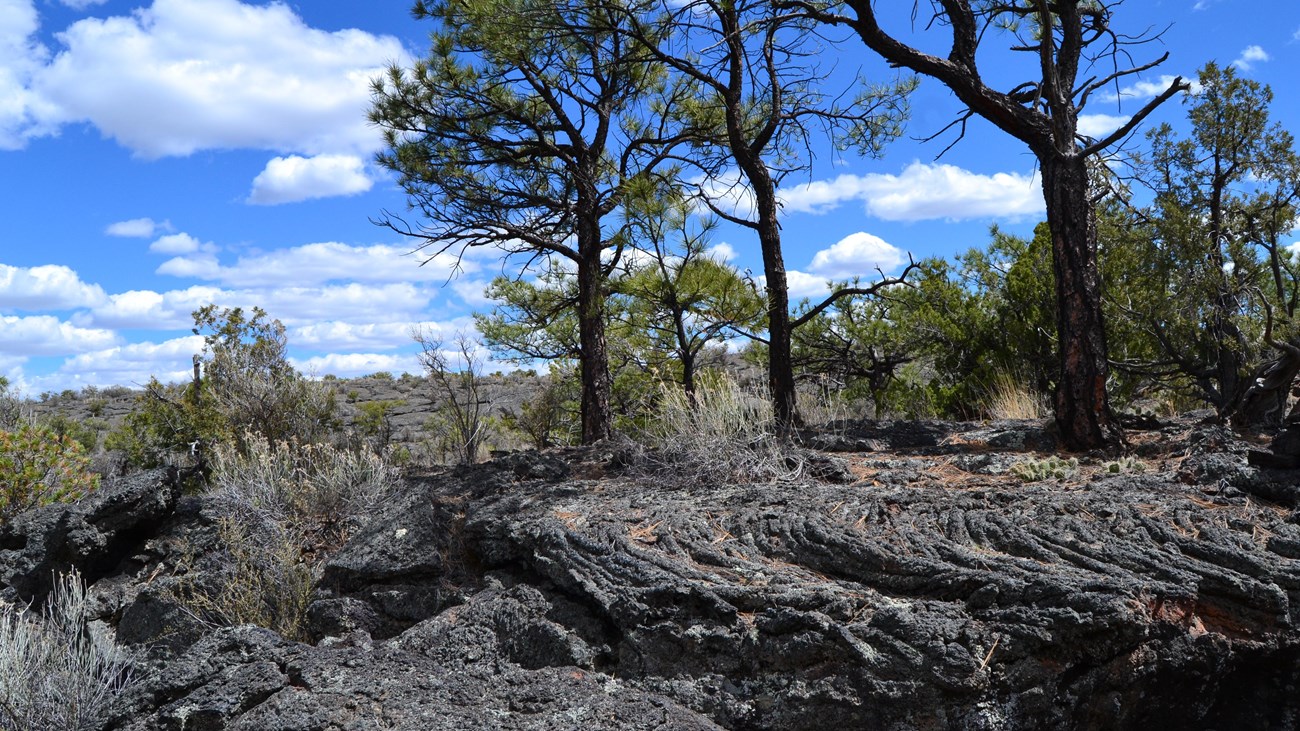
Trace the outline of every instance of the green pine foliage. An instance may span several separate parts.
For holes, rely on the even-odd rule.
[[[21,425],[12,430],[0,431],[0,523],[7,521],[15,515],[31,508],[57,502],[74,502],[97,488],[100,479],[90,471],[89,459],[82,453],[81,446],[69,436],[60,436],[46,429],[30,425]]]

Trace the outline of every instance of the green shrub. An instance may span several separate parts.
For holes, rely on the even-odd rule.
[[[321,442],[328,432],[337,427],[335,393],[331,385],[309,379],[292,367],[288,360],[286,327],[258,307],[247,313],[238,308],[220,310],[210,305],[194,312],[194,333],[204,337],[205,347],[199,361],[203,368],[202,391],[214,401],[216,409],[231,434],[237,441],[246,432],[258,434],[273,442],[296,440],[303,443]]]
[[[48,600],[44,619],[27,609],[0,604],[0,727],[14,731],[79,731],[98,727],[111,700],[132,683],[131,665],[110,644],[106,647],[93,641],[88,632],[90,616],[88,598],[80,578],[75,571],[59,578]]]
[[[358,412],[354,418],[354,427],[360,436],[369,440],[376,453],[383,453],[390,445],[394,430],[392,419],[393,412],[407,404],[406,400],[399,399],[395,400],[382,400],[358,404]]]
[[[74,419],[63,413],[52,413],[38,418],[38,424],[45,429],[61,437],[67,437],[78,443],[86,454],[94,453],[98,448],[101,434],[109,428],[107,422],[102,419],[92,417],[86,420],[80,420]]]
[[[37,506],[58,502],[73,502],[98,487],[98,477],[90,472],[89,459],[83,455],[78,444],[67,436],[60,436],[41,428],[25,424],[12,431],[0,431],[0,522],[6,521],[18,513]]]
[[[194,311],[195,333],[205,336],[204,352],[196,360],[196,376],[201,365],[202,375],[185,385],[164,385],[154,378],[137,398],[136,407],[106,439],[106,448],[123,452],[129,464],[146,467],[177,463],[191,453],[196,445],[206,451],[226,440],[239,441],[245,433],[258,434],[273,442],[292,440],[308,443],[320,440],[337,425],[333,387],[307,379],[287,361],[287,343],[284,326],[255,307],[249,316],[240,309],[220,310],[211,305]]]
[[[11,430],[26,422],[30,421],[30,409],[18,396],[11,391],[8,379],[0,375],[0,430]]]
[[[218,410],[216,402],[209,390],[195,388],[194,384],[163,384],[154,377],[136,397],[135,406],[104,439],[104,449],[122,452],[128,464],[145,468],[179,463],[189,456],[193,444],[212,444],[228,439],[229,426]]]
[[[503,418],[503,424],[524,434],[533,448],[544,449],[557,444],[570,444],[577,425],[565,405],[570,398],[572,386],[564,382],[558,369],[543,381],[543,386],[534,399],[521,404],[518,413],[507,412]]]

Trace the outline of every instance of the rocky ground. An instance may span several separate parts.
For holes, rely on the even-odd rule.
[[[851,423],[808,439],[822,455],[817,478],[772,485],[699,485],[635,476],[635,457],[619,447],[515,454],[475,467],[412,477],[404,493],[330,558],[312,594],[308,645],[254,627],[216,628],[199,622],[171,599],[167,586],[212,538],[212,513],[202,498],[181,496],[171,473],[146,473],[112,484],[78,506],[39,508],[0,528],[0,593],[10,599],[41,599],[55,570],[79,567],[98,602],[97,635],[135,653],[139,682],[119,700],[104,729],[312,729],[775,729],[1300,728],[1300,473],[1252,467],[1245,454],[1260,445],[1189,418],[1130,432],[1130,457],[1051,459],[1052,439],[1039,423]]]

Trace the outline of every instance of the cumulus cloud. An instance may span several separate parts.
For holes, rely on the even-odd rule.
[[[26,317],[0,316],[0,352],[26,357],[39,356],[62,356],[107,347],[119,341],[117,335],[110,330],[83,328],[49,315]]]
[[[412,333],[416,328],[439,337],[449,338],[459,331],[473,331],[473,322],[471,318],[463,317],[445,323],[431,322],[352,323],[335,321],[314,323],[293,329],[289,334],[290,343],[294,346],[317,351],[335,351],[356,350],[385,351],[399,349],[413,344]]]
[[[1231,63],[1233,66],[1244,71],[1250,71],[1256,63],[1266,62],[1270,60],[1270,56],[1260,45],[1252,45],[1244,49],[1239,57]]]
[[[193,310],[211,304],[226,307],[252,308],[259,305],[272,316],[293,327],[324,321],[339,321],[355,323],[403,321],[418,321],[436,295],[428,288],[409,283],[374,285],[352,284],[318,287],[279,287],[272,289],[225,289],[209,286],[199,286],[163,292],[136,290],[110,295],[105,303],[73,319],[79,324],[118,329],[176,330],[191,327]]]
[[[878,269],[885,271],[894,270],[906,260],[904,252],[874,235],[863,232],[857,232],[842,239],[828,248],[817,252],[814,256],[809,268],[813,273],[825,278],[836,280],[846,280],[861,276],[868,276]]]
[[[66,266],[52,265],[23,268],[0,264],[0,310],[11,309],[42,310],[63,310],[94,306],[102,303],[107,299],[102,287],[82,281],[76,272]]]
[[[441,254],[424,263],[429,257],[419,254],[412,255],[409,248],[389,245],[354,246],[336,242],[325,242],[292,247],[241,257],[232,265],[222,265],[214,255],[205,252],[171,259],[158,268],[157,273],[181,277],[194,278],[240,287],[320,284],[333,281],[386,282],[446,282],[460,268],[460,273],[474,273],[481,267],[478,260],[467,256],[458,263],[455,255]]]
[[[364,172],[365,163],[360,157],[348,155],[319,155],[309,158],[294,156],[273,158],[254,180],[247,202],[258,205],[275,205],[328,197],[353,195],[369,191],[374,182]]]
[[[709,257],[720,262],[728,262],[733,260],[737,257],[737,253],[734,247],[726,242],[722,242],[708,248],[705,253]]]
[[[232,0],[158,0],[128,16],[80,19],[57,36],[64,49],[45,66],[46,57],[30,48],[35,25],[34,10],[7,24],[10,47],[15,37],[24,44],[18,54],[27,60],[16,87],[41,102],[24,104],[0,124],[0,128],[22,128],[32,116],[48,124],[87,122],[142,157],[182,156],[204,149],[249,148],[308,154],[369,154],[381,145],[380,133],[366,122],[370,79],[389,63],[407,58],[399,40],[353,29],[329,32],[309,27],[286,3],[251,5]]]
[[[169,232],[173,230],[170,221],[157,222],[150,218],[145,217],[116,222],[106,227],[105,234],[110,236],[132,238],[149,238],[160,232]]]
[[[46,120],[56,112],[49,103],[31,89],[33,78],[44,66],[48,59],[48,50],[35,38],[39,27],[39,18],[33,2],[29,0],[0,0],[0,150],[22,148],[29,137],[50,133],[54,128]]]
[[[1099,138],[1116,130],[1129,121],[1130,116],[1117,116],[1102,114],[1079,115],[1077,122],[1077,129],[1080,134],[1090,137]]]
[[[830,290],[827,277],[791,269],[786,271],[788,293],[791,299],[796,301],[803,298],[822,298],[829,294]],[[759,281],[765,285],[766,279],[760,276]]]
[[[456,279],[449,284],[452,290],[467,306],[488,309],[497,303],[486,295],[486,290],[490,282],[483,279]]]
[[[979,174],[948,164],[926,164],[915,160],[898,175],[873,173],[864,175],[844,174],[831,179],[814,181],[779,190],[783,215],[802,213],[820,215],[836,209],[846,201],[862,201],[868,214],[890,221],[911,221],[938,219],[951,221],[990,218],[1016,220],[1041,213],[1045,210],[1038,176],[1012,173]],[[743,217],[753,217],[753,198],[751,192],[730,175],[714,181],[694,181],[720,208]]]
[[[216,301],[224,293],[216,287],[193,287],[186,290],[178,290],[162,293],[149,290],[133,290],[109,295],[106,302],[88,312],[77,316],[74,321],[85,324],[94,324],[104,327],[118,329],[142,329],[173,330],[184,329],[192,324],[191,312],[205,305]]]
[[[188,254],[202,251],[210,253],[216,250],[216,246],[210,243],[205,244],[187,233],[182,232],[163,236],[151,243],[149,250],[154,253],[167,254]]]
[[[56,373],[46,379],[32,379],[38,383],[48,380],[56,382],[63,388],[91,385],[101,386],[116,385],[145,385],[153,375],[164,383],[185,381],[191,376],[191,357],[203,350],[203,337],[191,335],[158,343],[142,342],[102,349],[84,353],[68,359],[60,366]]]
[[[301,372],[311,374],[332,374],[342,377],[356,377],[383,371],[394,373],[421,373],[422,369],[416,356],[412,355],[361,353],[347,353],[318,356],[305,359],[291,358],[290,363]]]
[[[899,174],[842,175],[830,180],[816,181],[783,192],[786,212],[824,213],[834,209],[847,200],[863,201],[868,213],[882,219],[892,221],[914,221],[931,219],[962,220],[989,218],[1018,219],[1041,214],[1045,209],[1038,175],[1023,175],[1015,173],[978,174],[950,165],[913,162]]]

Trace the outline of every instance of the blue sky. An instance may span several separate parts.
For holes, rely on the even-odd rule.
[[[410,18],[408,0],[313,0],[294,4],[204,0],[0,0],[0,372],[28,394],[94,385],[142,385],[152,373],[166,380],[183,379],[198,345],[188,331],[191,310],[203,305],[262,306],[288,326],[294,363],[307,372],[345,376],[417,369],[408,334],[414,324],[450,333],[470,326],[469,313],[485,307],[481,288],[503,265],[489,252],[475,252],[450,282],[450,259],[423,262],[400,237],[369,222],[384,209],[402,211],[404,196],[371,159],[381,145],[379,133],[365,123],[369,80],[386,64],[424,54],[428,27]],[[949,255],[986,242],[990,223],[1026,234],[1043,213],[1032,158],[1018,144],[984,124],[973,121],[964,140],[936,162],[944,143],[899,140],[880,161],[822,154],[811,172],[787,184],[784,231],[793,294],[815,296],[827,280],[897,268],[907,256]],[[1170,26],[1159,43],[1133,49],[1139,63],[1169,51],[1167,63],[1126,85],[1132,96],[1090,103],[1084,122],[1099,133],[1113,127],[1173,74],[1190,75],[1212,59],[1274,87],[1273,117],[1295,132],[1300,126],[1300,4],[1292,0],[1145,0],[1121,6],[1116,29],[1133,33]],[[911,138],[928,136],[952,120],[958,108],[944,88],[925,82],[912,100]],[[723,229],[716,238],[739,266],[761,271],[756,244],[744,231]],[[881,70],[855,39],[832,48],[839,69]],[[1017,60],[991,54],[987,79],[1026,79]],[[1179,123],[1183,105],[1174,100],[1152,119]],[[906,19],[893,30],[908,37]]]

